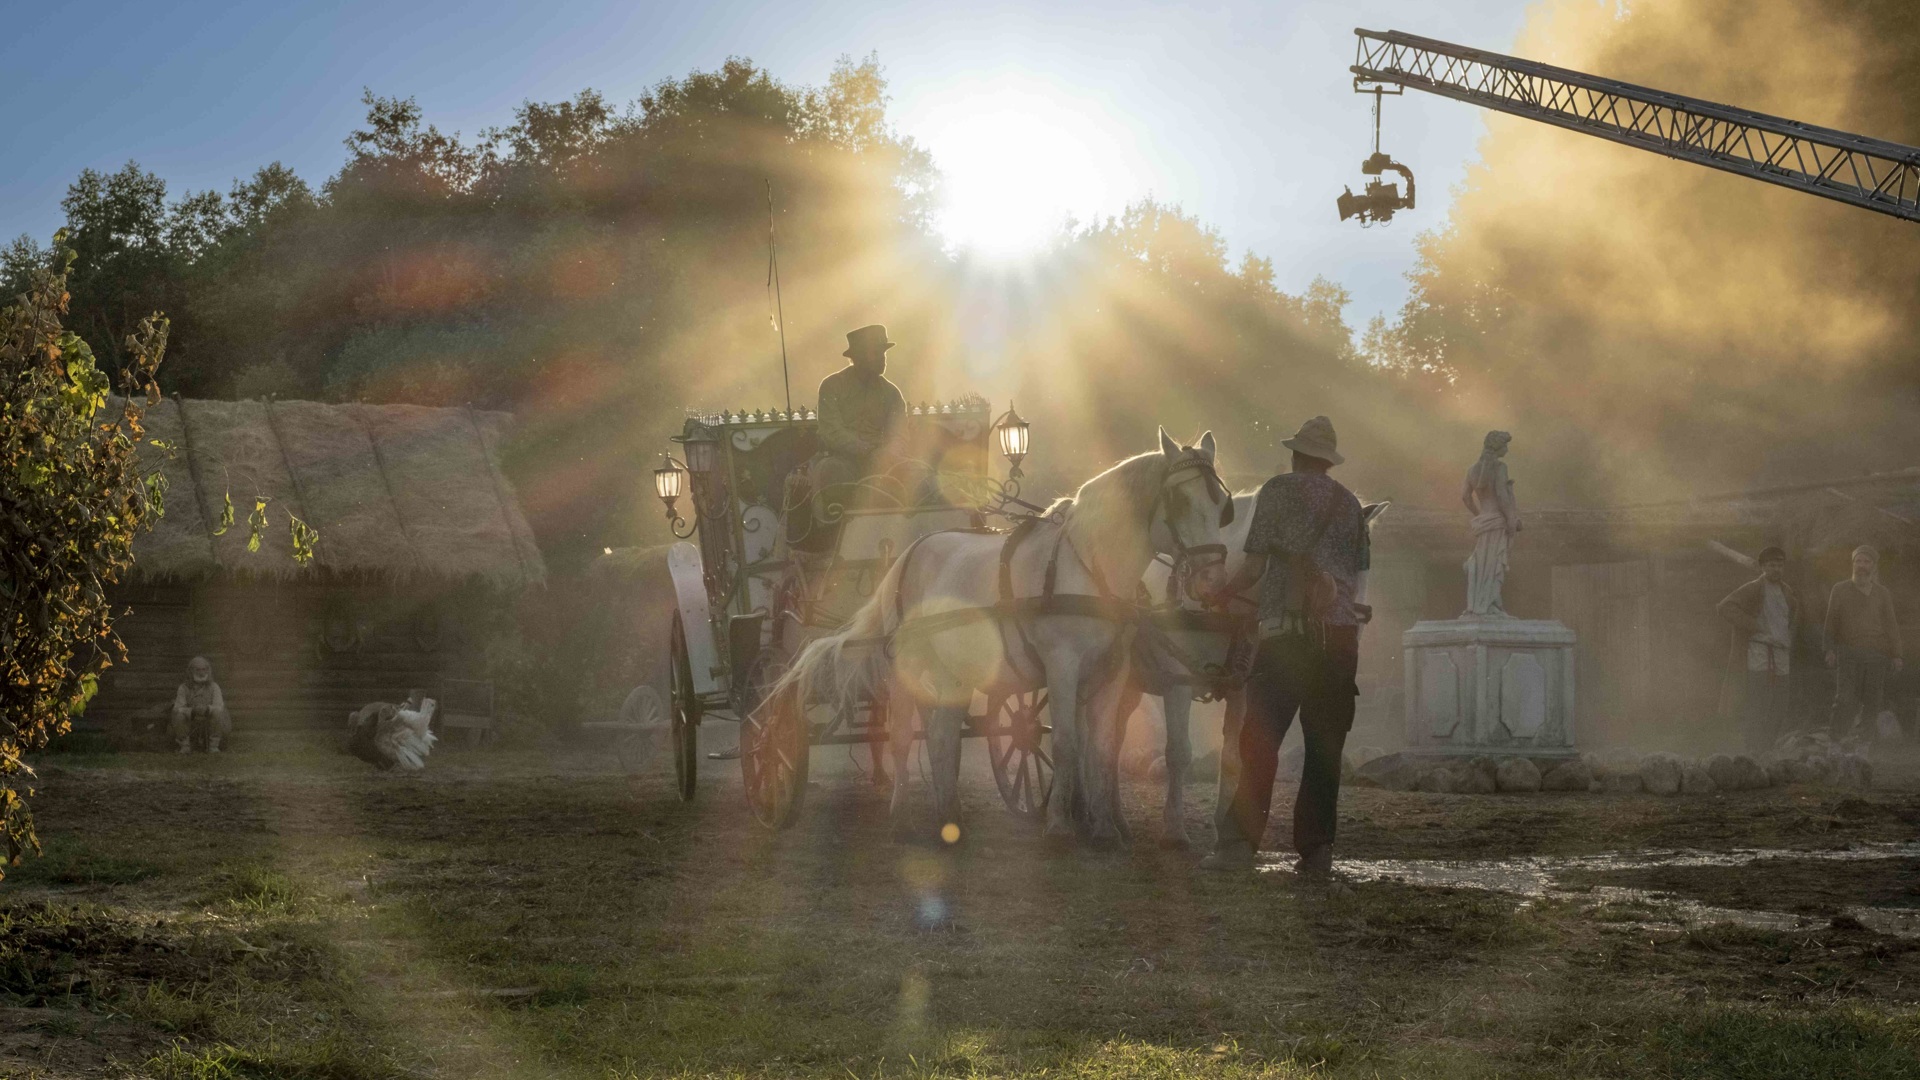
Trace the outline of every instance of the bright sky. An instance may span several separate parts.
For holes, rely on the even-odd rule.
[[[1237,256],[1248,249],[1273,259],[1282,287],[1297,291],[1322,273],[1354,292],[1353,325],[1400,305],[1416,232],[1443,224],[1448,194],[1475,152],[1483,121],[1471,107],[1416,95],[1387,103],[1383,148],[1417,173],[1420,209],[1372,231],[1338,223],[1333,202],[1371,148],[1369,100],[1351,93],[1352,28],[1399,29],[1495,50],[1510,49],[1527,0],[1283,0],[1153,4],[1122,0],[945,3],[812,0],[618,4],[602,0],[279,3],[74,3],[25,5],[0,43],[0,98],[10,106],[0,153],[0,241],[25,231],[43,239],[59,224],[58,200],[81,167],[116,168],[130,158],[165,177],[172,191],[219,188],[277,158],[317,184],[343,161],[342,139],[362,118],[361,89],[417,98],[431,122],[468,133],[507,122],[521,100],[558,100],[589,86],[624,104],[653,82],[744,55],[791,83],[822,83],[837,56],[877,50],[892,82],[894,123],[928,147],[947,177],[950,202],[941,222],[950,239],[990,255],[1017,256],[1071,213],[1084,221],[1151,193],[1220,228]]]

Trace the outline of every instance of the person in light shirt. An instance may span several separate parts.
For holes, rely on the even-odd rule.
[[[1768,751],[1783,732],[1788,713],[1792,643],[1803,613],[1799,597],[1785,580],[1786,554],[1780,547],[1767,547],[1757,555],[1760,576],[1736,589],[1719,603],[1717,611],[1733,627],[1729,669],[1745,674],[1737,688],[1740,704],[1738,714],[1746,748],[1751,754]]]

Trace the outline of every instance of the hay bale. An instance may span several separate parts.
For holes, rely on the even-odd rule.
[[[1734,755],[1732,762],[1737,783],[1733,790],[1758,790],[1771,786],[1772,780],[1768,769],[1751,755]]]
[[[1768,779],[1769,786],[1783,786],[1793,782],[1791,763],[1787,758],[1774,757],[1767,760],[1764,764]]]
[[[1372,761],[1386,756],[1386,751],[1381,747],[1371,745],[1360,748],[1353,752],[1354,765],[1356,769]]]
[[[1546,791],[1577,792],[1587,792],[1595,779],[1591,764],[1583,759],[1576,759],[1553,766],[1541,778],[1541,789]]]
[[[1645,790],[1650,794],[1669,796],[1679,794],[1682,784],[1682,767],[1678,758],[1671,754],[1657,753],[1646,756],[1639,764],[1638,775]]]
[[[1417,782],[1417,789],[1423,792],[1451,794],[1456,788],[1455,774],[1452,769],[1444,765],[1437,765],[1421,772]]]
[[[1705,766],[1697,761],[1687,761],[1682,765],[1681,780],[1681,792],[1688,795],[1699,795],[1712,794],[1717,791],[1717,785]]]
[[[1540,770],[1529,758],[1506,758],[1499,761],[1495,774],[1497,788],[1502,792],[1526,793],[1540,791],[1542,782]]]

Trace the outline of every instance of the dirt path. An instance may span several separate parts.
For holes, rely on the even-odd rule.
[[[1341,853],[1352,873],[1330,888],[1303,887],[1284,872],[1217,877],[1193,870],[1195,856],[1153,848],[1158,789],[1130,782],[1125,793],[1141,844],[1120,856],[1049,855],[1029,829],[1004,813],[989,779],[969,775],[964,843],[947,849],[891,841],[883,797],[825,750],[801,824],[775,836],[753,824],[740,801],[736,768],[709,762],[697,804],[679,804],[662,777],[630,782],[594,753],[445,753],[419,778],[384,777],[333,754],[293,750],[225,758],[50,758],[41,821],[51,854],[0,885],[0,918],[85,921],[142,934],[174,951],[143,967],[81,956],[75,970],[100,969],[99,984],[48,996],[59,971],[7,982],[11,1011],[0,1014],[0,1063],[53,1076],[574,1077],[768,1075],[1338,1076],[1457,1075],[1919,1076],[1920,945],[1889,924],[1920,909],[1913,850],[1832,854],[1850,845],[1912,843],[1920,795],[1911,785],[1855,795],[1799,789],[1704,798],[1450,796],[1354,790],[1343,795]],[[1543,866],[1547,889],[1431,878],[1433,871]],[[1765,858],[1601,857],[1650,850],[1769,849]],[[1715,909],[1779,912],[1789,921],[1762,927],[1712,915]],[[1193,827],[1203,835],[1212,790],[1195,790]]]

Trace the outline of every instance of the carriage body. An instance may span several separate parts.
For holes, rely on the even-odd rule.
[[[810,490],[809,467],[819,450],[817,414],[808,410],[690,415],[676,440],[684,449],[695,518],[695,540],[674,545],[668,560],[677,599],[672,635],[670,708],[676,771],[683,798],[692,799],[698,761],[695,729],[704,717],[742,722],[742,758],[751,801],[755,801],[754,714],[767,688],[808,640],[845,628],[901,554],[920,538],[935,532],[983,526],[982,507],[999,487],[990,475],[992,418],[984,399],[911,407],[896,446],[879,471],[830,496]],[[790,766],[798,759],[802,786],[808,745],[865,743],[872,748],[876,780],[881,776],[880,750],[886,743],[886,702],[867,701],[849,715],[813,716],[785,735],[777,755]]]

